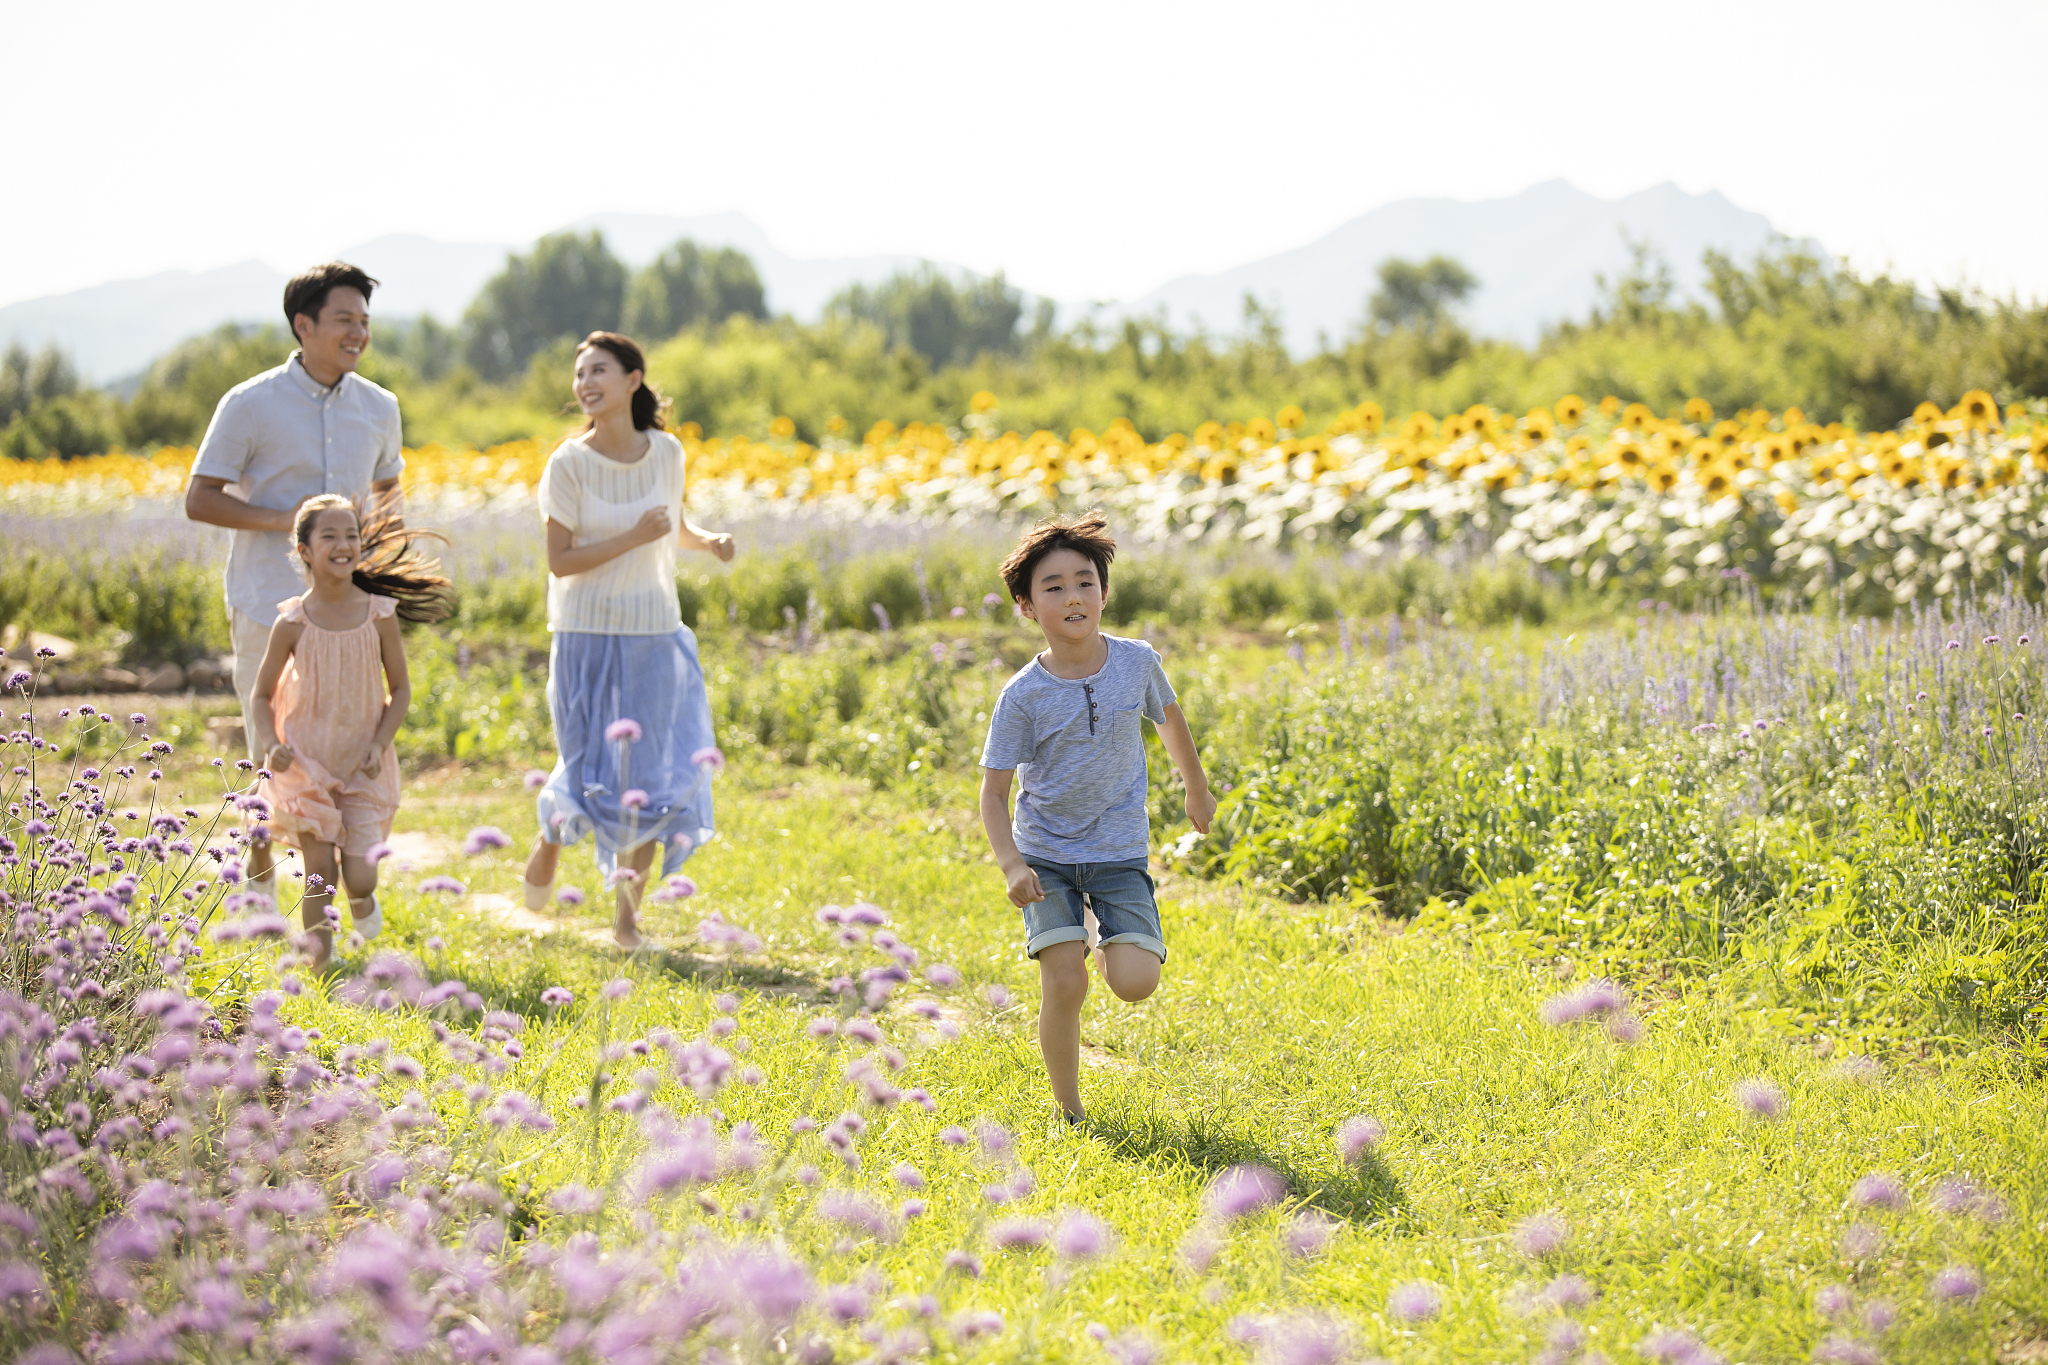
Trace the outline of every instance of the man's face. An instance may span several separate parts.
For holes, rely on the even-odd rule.
[[[1091,559],[1072,549],[1058,549],[1044,556],[1033,568],[1030,600],[1020,604],[1024,615],[1038,622],[1048,637],[1076,643],[1087,640],[1099,631],[1099,620],[1106,599],[1099,572]]]
[[[329,291],[316,319],[301,313],[293,318],[293,327],[309,370],[324,373],[344,374],[355,370],[370,341],[370,319],[368,301],[360,291],[352,287],[338,286]]]

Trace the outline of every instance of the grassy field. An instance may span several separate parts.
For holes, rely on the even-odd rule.
[[[945,1007],[961,1037],[937,1046],[898,1002],[882,1019],[908,1059],[897,1085],[925,1087],[937,1106],[874,1112],[851,1183],[895,1203],[890,1169],[911,1162],[929,1182],[929,1208],[892,1240],[844,1236],[800,1184],[728,1179],[674,1205],[594,1215],[610,1244],[629,1245],[659,1223],[738,1228],[729,1211],[765,1200],[769,1225],[850,1285],[879,1271],[874,1325],[914,1322],[916,1294],[1004,1314],[1002,1334],[977,1345],[995,1359],[1101,1360],[1091,1323],[1127,1352],[1134,1332],[1157,1340],[1168,1360],[1315,1359],[1306,1311],[1341,1320],[1354,1354],[1406,1361],[1572,1358],[1580,1346],[1613,1359],[1812,1360],[2029,1360],[2048,1346],[2048,1090],[1997,1047],[1858,1060],[1775,1030],[1714,978],[1637,982],[1644,1036],[1619,1043],[1597,1024],[1545,1025],[1540,1006],[1571,983],[1573,964],[1476,936],[1407,929],[1359,912],[1168,876],[1161,891],[1172,956],[1161,992],[1133,1008],[1096,989],[1085,1019],[1086,1132],[1056,1124],[1032,1035],[1035,982],[959,776],[885,793],[814,771],[764,764],[731,772],[720,791],[720,837],[689,865],[701,894],[646,915],[665,951],[630,958],[591,941],[600,891],[586,853],[565,865],[593,902],[550,933],[508,925],[520,849],[466,858],[455,846],[478,823],[524,835],[532,819],[514,767],[442,767],[413,776],[399,823],[414,865],[391,876],[386,942],[527,1021],[524,1056],[505,1080],[544,1102],[560,1126],[507,1157],[530,1211],[565,1182],[625,1190],[642,1144],[628,1115],[576,1108],[607,1041],[705,1029],[728,990],[760,1085],[730,1084],[714,1100],[722,1127],[751,1120],[774,1146],[804,1112],[829,1120],[851,1092],[803,1026],[830,1003],[826,980],[856,964],[813,920],[820,905],[871,899],[926,961],[956,964],[967,983]],[[1045,1251],[990,1251],[990,1220],[1089,1209],[1114,1228],[1121,1250],[1085,1268],[1050,1274]],[[421,1014],[374,1015],[312,986],[285,1013],[334,1041],[382,1036],[425,1062],[427,1082],[463,1073],[435,1050]],[[1218,1230],[1204,1217],[1204,1187],[1219,1170],[1247,1161],[1273,1168],[1287,1185],[1283,1203]],[[990,1160],[941,1136],[985,1118],[1007,1126],[1035,1188],[998,1210],[984,1199]],[[1339,1123],[1362,1114],[1384,1124],[1385,1138],[1355,1167],[1332,1144]],[[696,927],[713,910],[760,936],[754,952],[702,945]],[[1317,1211],[1335,1221],[1319,1255],[1289,1254],[1282,1238]],[[1940,1213],[1942,1182],[1965,1176],[1998,1200]],[[1734,1088],[1763,1077],[1783,1092],[1775,1118],[1746,1110]],[[1941,1296],[1936,1277],[1960,1264],[1982,1276],[1981,1296]],[[981,1280],[945,1273],[946,1253],[965,1248],[987,1262]],[[459,876],[469,893],[454,899],[413,889],[434,872]],[[657,1096],[685,1114],[709,1109],[669,1080]],[[1565,1231],[1553,1249],[1526,1220],[1548,1212]],[[604,1003],[599,987],[623,974],[632,994]],[[578,1003],[558,1012],[540,996],[566,986]],[[1845,1286],[1853,1307],[1827,1316],[1833,1285]],[[814,1136],[791,1157],[828,1165]],[[601,1095],[630,1092],[628,1063]],[[435,1101],[458,1124],[459,1091]],[[847,1325],[842,1352],[870,1350]]]

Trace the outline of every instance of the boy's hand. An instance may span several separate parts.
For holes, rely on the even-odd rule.
[[[1197,831],[1206,835],[1218,807],[1218,801],[1205,784],[1199,790],[1191,789],[1187,792],[1184,804],[1185,812]]]
[[[1015,867],[1006,871],[1007,893],[1013,904],[1019,908],[1042,901],[1044,897],[1037,874],[1028,864],[1019,862]]]

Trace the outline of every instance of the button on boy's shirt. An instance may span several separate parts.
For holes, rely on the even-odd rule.
[[[1006,683],[993,713],[981,763],[985,769],[1016,771],[1019,785],[1012,836],[1024,857],[1063,863],[1098,863],[1142,859],[1148,856],[1147,773],[1140,716],[1161,724],[1175,697],[1155,650],[1144,641],[1104,635],[1108,656],[1099,672],[1084,679],[1059,679],[1034,659]]]

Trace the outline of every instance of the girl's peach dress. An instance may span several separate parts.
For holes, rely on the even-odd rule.
[[[276,830],[295,843],[310,839],[338,845],[344,853],[360,856],[388,836],[401,797],[395,747],[387,742],[375,778],[360,771],[361,761],[381,719],[388,695],[376,620],[394,615],[397,603],[392,599],[373,595],[365,621],[353,630],[324,630],[305,616],[302,596],[280,604],[281,619],[302,622],[304,629],[282,675],[275,701],[277,735],[295,754],[290,766],[269,779]]]

